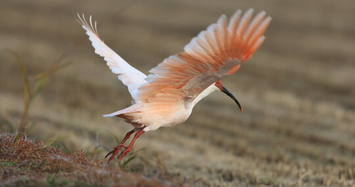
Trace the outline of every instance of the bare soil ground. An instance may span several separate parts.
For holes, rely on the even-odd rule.
[[[121,109],[130,105],[129,93],[106,66],[104,61],[95,54],[84,32],[76,21],[76,12],[90,14],[98,21],[100,34],[107,44],[131,64],[146,73],[165,58],[182,50],[189,40],[216,20],[222,14],[229,16],[237,9],[245,10],[251,7],[258,11],[264,10],[274,18],[266,34],[266,41],[251,59],[234,75],[223,80],[223,84],[237,97],[246,111],[241,114],[228,97],[220,93],[215,93],[200,102],[189,119],[181,125],[144,134],[136,143],[135,150],[143,149],[129,165],[131,170],[148,176],[154,176],[152,168],[162,164],[170,176],[180,181],[185,178],[199,181],[195,185],[208,186],[355,186],[355,180],[355,39],[355,1],[350,0],[336,1],[331,0],[267,1],[215,0],[178,1],[168,0],[72,1],[13,1],[7,0],[0,2],[0,128],[7,132],[20,123],[22,108],[22,76],[8,47],[18,52],[29,68],[29,74],[33,75],[45,69],[56,59],[66,51],[66,60],[71,61],[71,65],[55,74],[31,108],[29,138],[43,140],[47,144],[64,145],[71,152],[82,149],[87,153],[92,153],[88,158],[101,159],[116,142],[114,136],[122,137],[132,127],[117,118],[104,118],[100,115]]]

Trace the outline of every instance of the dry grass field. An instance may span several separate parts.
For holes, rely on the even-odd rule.
[[[19,126],[22,114],[22,75],[16,65],[15,59],[8,49],[15,50],[28,67],[30,76],[43,71],[63,53],[71,65],[55,73],[33,104],[30,113],[30,127],[27,134],[29,138],[42,140],[47,144],[54,144],[69,152],[83,149],[89,158],[100,159],[116,144],[115,136],[120,138],[132,127],[119,118],[103,118],[102,115],[130,106],[130,97],[126,88],[108,68],[102,58],[96,55],[84,32],[76,20],[76,12],[90,14],[98,21],[100,34],[106,43],[131,64],[146,73],[168,56],[182,51],[184,46],[196,35],[223,14],[229,16],[237,9],[245,10],[251,7],[258,11],[265,10],[273,19],[266,35],[266,41],[248,62],[244,64],[237,73],[223,80],[224,85],[239,99],[245,111],[241,114],[236,105],[222,93],[214,93],[200,102],[188,120],[180,125],[144,134],[136,143],[137,156],[127,167],[131,171],[152,179],[156,174],[156,167],[164,167],[169,176],[179,181],[186,179],[196,180],[195,186],[355,186],[355,1],[349,0],[336,1],[330,0],[268,1],[216,0],[159,0],[49,1],[45,0],[29,1],[16,1],[6,0],[0,2],[0,126],[2,131],[11,132],[10,128]],[[0,178],[0,182],[12,183]]]

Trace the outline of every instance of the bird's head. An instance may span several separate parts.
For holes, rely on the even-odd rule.
[[[243,111],[243,109],[241,105],[237,99],[223,86],[220,80],[219,80],[215,82],[215,85],[218,89],[219,90],[226,94],[227,95],[235,101],[239,108],[242,113]]]

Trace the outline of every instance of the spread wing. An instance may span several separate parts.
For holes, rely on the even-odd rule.
[[[81,17],[78,13],[79,22],[86,31],[86,33],[89,37],[89,39],[92,43],[92,45],[95,49],[95,53],[103,57],[109,67],[113,73],[118,74],[118,79],[122,81],[123,84],[127,86],[130,93],[133,99],[135,100],[138,93],[138,87],[144,83],[146,83],[146,75],[141,72],[130,65],[116,53],[110,48],[100,39],[97,29],[97,24],[96,22],[93,24],[91,15],[88,23],[85,18],[83,14]]]
[[[185,46],[184,52],[171,56],[166,59],[156,67],[149,71],[151,74],[146,78],[147,82],[139,87],[138,102],[143,103],[152,110],[171,112],[176,104],[180,103],[189,99],[194,99],[205,89],[215,82],[235,72],[243,62],[247,61],[263,42],[265,38],[263,34],[271,21],[271,17],[266,17],[266,12],[260,12],[252,19],[254,10],[250,9],[243,16],[241,11],[238,9],[228,22],[226,16],[222,15],[215,24],[210,25],[206,30],[199,33],[197,37],[193,38],[189,44]]]

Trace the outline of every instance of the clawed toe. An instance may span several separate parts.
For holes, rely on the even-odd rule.
[[[108,153],[105,157],[106,159],[110,154],[111,156],[108,161],[107,163],[109,164],[109,163],[115,156],[116,155],[117,155],[119,151],[121,148],[121,147],[125,148],[124,152],[127,148],[127,147],[121,144],[118,146],[113,148],[113,150]],[[119,156],[123,154],[121,152],[121,154]]]
[[[119,161],[127,155],[130,151],[130,149],[124,149],[126,150],[122,151],[118,157],[118,161]]]
[[[125,149],[118,155],[118,159],[119,161],[127,155],[131,150],[131,148],[134,144],[137,138],[145,132],[141,129],[142,130],[137,131],[133,139],[129,145],[130,146],[125,146],[123,145],[125,141],[129,138],[131,134],[135,132],[135,130],[129,131],[121,142],[118,146],[113,148],[113,150],[108,153],[105,157],[106,159],[109,155],[110,157],[107,163],[108,165],[112,159],[116,156],[122,147]]]

